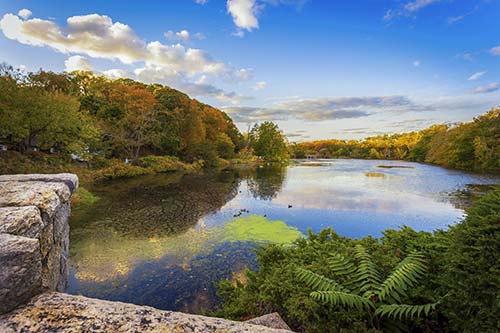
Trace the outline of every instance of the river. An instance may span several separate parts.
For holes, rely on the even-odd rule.
[[[416,230],[430,231],[445,228],[461,220],[464,214],[461,196],[463,190],[475,185],[500,183],[499,177],[470,174],[429,165],[399,161],[339,160],[300,161],[288,167],[265,166],[252,170],[233,170],[201,175],[162,174],[95,184],[89,190],[100,198],[95,204],[76,208],[70,220],[70,272],[69,293],[152,306],[162,309],[199,313],[212,309],[217,305],[215,282],[221,279],[240,276],[246,268],[257,269],[254,250],[257,244],[268,242],[288,243],[307,234],[309,228],[315,233],[330,226],[340,235],[359,238],[369,235],[377,237],[386,229],[407,225]]]

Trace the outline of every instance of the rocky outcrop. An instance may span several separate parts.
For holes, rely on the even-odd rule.
[[[198,333],[254,333],[290,333],[290,330],[275,329],[243,322],[237,322],[223,319],[159,310],[151,307],[141,306],[126,303],[98,300],[80,296],[52,292],[37,296],[28,304],[0,318],[0,332],[8,333],[21,332],[111,332],[155,332]]]
[[[275,313],[272,313],[255,318],[245,321],[247,323],[264,326],[271,328],[277,329],[292,330],[276,311]]]
[[[0,314],[12,310],[17,306],[26,302],[32,297],[47,290],[64,291],[68,279],[67,262],[69,247],[69,230],[68,219],[70,212],[70,199],[72,192],[78,187],[78,178],[73,174],[39,175],[6,175],[0,176],[0,261],[1,265],[0,278]]]

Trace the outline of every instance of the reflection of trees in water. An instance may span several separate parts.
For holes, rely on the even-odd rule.
[[[281,190],[286,176],[286,166],[279,164],[270,164],[258,168],[251,174],[247,181],[249,190],[255,198],[266,200],[270,200],[276,197]]]
[[[127,236],[145,237],[165,235],[172,235],[186,230],[195,225],[199,219],[206,215],[217,211],[237,194],[238,179],[233,176],[224,178],[222,182],[220,177],[212,175],[186,175],[181,178],[168,175],[157,175],[140,179],[107,184],[103,187],[94,189],[103,200],[81,216],[77,216],[75,223],[77,228],[85,228],[88,223],[99,223],[101,228],[108,228]]]

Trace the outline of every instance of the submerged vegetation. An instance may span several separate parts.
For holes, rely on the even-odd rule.
[[[310,232],[307,239],[296,240],[290,247],[273,244],[262,247],[257,253],[259,271],[246,273],[245,283],[236,283],[226,280],[219,283],[219,295],[223,297],[223,304],[217,315],[229,318],[240,319],[278,311],[295,330],[303,332],[376,331],[380,327],[366,317],[368,304],[382,296],[395,305],[381,306],[368,314],[388,317],[410,330],[427,332],[466,331],[491,332],[499,330],[500,262],[500,189],[496,188],[477,201],[464,220],[447,231],[417,232],[407,227],[397,230],[386,230],[380,239],[369,237],[357,240],[340,236],[330,229],[326,229],[316,234]],[[358,263],[357,267],[347,259],[354,256]],[[429,315],[419,319],[416,313]],[[428,304],[415,307],[407,304]],[[340,288],[350,288],[350,294]],[[423,265],[423,258],[426,262],[427,273]],[[305,286],[304,281],[308,282],[312,289]],[[383,282],[381,276],[388,276]]]
[[[299,143],[290,146],[291,156],[297,158],[304,158],[308,155],[313,155],[322,158],[351,158],[374,159],[387,159],[404,160],[429,163],[451,168],[484,172],[500,172],[500,108],[494,108],[485,114],[477,117],[471,122],[461,123],[453,125],[434,125],[421,131],[399,134],[375,136],[360,140],[327,140]]]

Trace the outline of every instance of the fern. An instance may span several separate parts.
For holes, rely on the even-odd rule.
[[[382,284],[377,292],[377,295],[380,301],[382,301],[389,297],[400,302],[400,297],[406,296],[405,290],[416,285],[419,279],[425,274],[427,270],[422,256],[416,253],[412,253],[396,266]]]
[[[363,246],[357,245],[355,248],[355,257],[358,261],[358,266],[355,272],[354,272],[352,280],[349,283],[349,285],[357,285],[360,292],[367,292],[367,295],[372,295],[374,290],[378,289],[381,283],[382,276],[378,268],[372,260],[371,256],[367,253]]]
[[[349,290],[344,287],[333,280],[318,274],[302,268],[297,268],[297,276],[300,280],[304,282],[310,287],[318,291],[336,291],[349,292]]]
[[[421,305],[394,304],[386,305],[381,305],[376,309],[375,314],[379,316],[397,320],[413,318],[417,318],[421,317],[422,313],[427,317],[433,309],[440,303],[438,302],[436,303],[432,303]]]
[[[372,301],[364,297],[349,293],[338,291],[317,291],[311,293],[310,296],[315,299],[319,301],[330,303],[334,305],[341,305],[345,307],[354,307],[360,310],[364,308],[376,308]]]
[[[334,275],[341,276],[348,276],[354,273],[356,269],[355,265],[347,258],[338,254],[332,254],[328,261],[330,270],[331,270]]]
[[[357,244],[354,255],[357,263],[356,267],[349,259],[337,254],[331,254],[328,263],[333,275],[347,281],[341,284],[334,280],[302,268],[297,268],[297,277],[314,290],[309,296],[318,301],[348,308],[354,308],[358,310],[366,310],[369,314],[368,318],[372,321],[373,317],[378,317],[377,323],[381,320],[382,325],[395,328],[402,326],[397,320],[426,316],[436,307],[438,303],[419,305],[400,304],[407,295],[405,291],[417,285],[419,279],[423,277],[427,270],[425,261],[419,253],[412,253],[399,263],[384,280],[381,272],[365,249]]]

